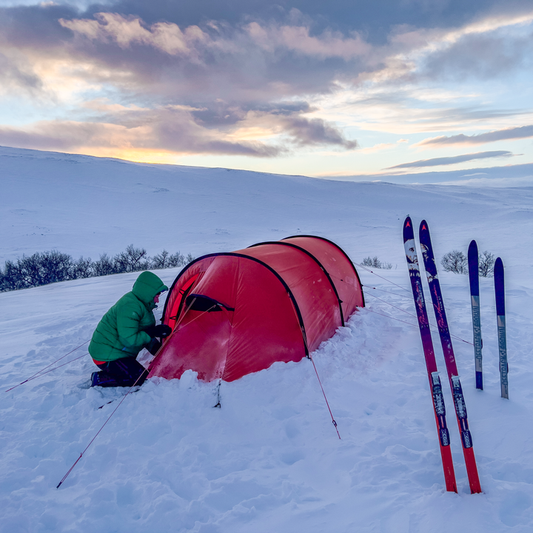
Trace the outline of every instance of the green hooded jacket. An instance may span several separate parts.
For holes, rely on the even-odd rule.
[[[133,286],[132,291],[124,295],[102,318],[93,334],[88,350],[93,359],[100,361],[111,361],[126,357],[136,357],[141,350],[150,342],[152,338],[142,329],[155,325],[155,318],[152,311],[156,306],[154,298],[158,293],[168,290],[160,278],[151,272],[145,271],[140,274]]]

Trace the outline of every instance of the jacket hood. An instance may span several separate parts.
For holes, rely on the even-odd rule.
[[[146,271],[141,273],[135,282],[132,291],[135,296],[151,309],[155,308],[154,298],[157,294],[168,290],[168,288],[158,276],[148,271]]]

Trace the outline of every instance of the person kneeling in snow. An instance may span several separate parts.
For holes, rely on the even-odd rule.
[[[91,377],[91,386],[98,386],[107,387],[141,385],[149,373],[135,358],[144,347],[154,356],[162,344],[157,338],[166,337],[172,332],[171,328],[166,325],[155,325],[155,319],[153,311],[157,306],[160,294],[168,289],[159,277],[151,272],[146,271],[141,273],[134,284],[132,291],[124,295],[102,318],[93,334],[88,350],[96,365],[100,368],[100,372],[94,372]]]

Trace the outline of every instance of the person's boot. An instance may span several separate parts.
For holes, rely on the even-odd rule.
[[[93,372],[91,376],[91,387],[99,386],[102,387],[113,387],[120,386],[116,379],[116,378],[104,371],[100,371],[98,372]]]

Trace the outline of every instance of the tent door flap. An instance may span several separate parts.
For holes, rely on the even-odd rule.
[[[222,310],[222,307],[228,311],[234,311],[234,309],[210,297],[205,295],[195,294],[189,294],[186,299],[186,306],[192,310],[196,311],[207,312],[218,312]]]

